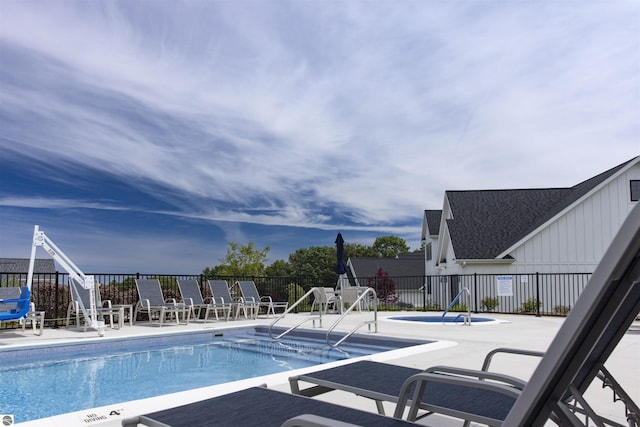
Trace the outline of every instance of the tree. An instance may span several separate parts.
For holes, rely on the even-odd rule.
[[[225,258],[220,259],[221,264],[213,268],[205,268],[202,273],[209,277],[213,275],[222,276],[233,276],[237,277],[244,276],[264,276],[265,264],[268,260],[267,255],[270,250],[268,246],[262,250],[255,248],[254,242],[250,241],[247,245],[240,245],[235,242],[229,242],[229,247]]]
[[[281,277],[290,276],[292,270],[290,265],[287,261],[283,260],[277,260],[270,265],[271,266],[266,267],[265,271],[265,275],[271,277]]]
[[[361,257],[375,257],[378,255],[372,247],[356,243],[345,243],[344,247],[345,249],[345,263],[348,258]]]
[[[312,247],[298,249],[293,253],[289,255],[289,263],[291,268],[291,272],[294,276],[309,277],[337,277],[333,270],[336,260],[336,255],[335,248],[330,246],[310,246]]]
[[[396,258],[399,254],[404,253],[408,253],[410,249],[405,240],[397,236],[381,236],[376,238],[372,247],[378,257],[391,258]]]

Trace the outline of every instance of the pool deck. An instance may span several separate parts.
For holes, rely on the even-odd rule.
[[[485,353],[497,347],[510,347],[545,351],[565,318],[504,315],[490,316],[500,320],[499,324],[477,323],[470,326],[390,321],[385,318],[397,315],[426,314],[409,312],[394,313],[379,312],[378,335],[436,340],[441,344],[418,351],[401,350],[389,355],[373,356],[367,358],[410,367],[421,368],[437,365],[444,365],[480,369]],[[25,427],[34,426],[62,427],[85,425],[107,427],[121,426],[121,419],[224,394],[256,385],[265,384],[270,388],[289,392],[288,376],[318,369],[313,367],[188,391],[160,397],[127,402],[126,384],[122,384],[124,403],[18,424]],[[192,322],[188,325],[167,324],[161,327],[143,322],[117,330],[107,328],[103,338],[95,330],[69,329],[45,329],[43,336],[35,336],[29,329],[24,333],[20,330],[0,330],[0,349],[23,346],[109,339],[143,335],[175,333],[254,325],[268,325],[274,320],[261,318],[256,320]],[[609,370],[636,402],[640,404],[640,323],[636,321],[622,339],[606,364]],[[613,404],[611,390],[602,390],[597,380],[587,393],[589,401],[599,413],[625,425],[624,408],[620,402]],[[527,379],[535,367],[537,359],[515,356],[501,356],[494,359],[492,370]],[[375,412],[376,408],[373,401],[347,393],[334,391],[314,398]],[[372,313],[349,313],[336,331],[348,331],[364,320],[372,319]],[[448,427],[462,425],[460,421],[438,416],[430,416],[420,421],[419,424]],[[309,314],[293,314],[285,317],[277,326],[292,326]],[[323,317],[323,329],[329,328],[338,316],[332,313]],[[385,404],[388,414],[393,413],[393,405]],[[42,398],[50,398],[43,389]],[[365,326],[361,333],[368,332]],[[311,328],[310,322],[305,327]]]

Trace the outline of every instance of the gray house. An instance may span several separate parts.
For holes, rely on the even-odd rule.
[[[28,273],[29,267],[30,259],[14,258],[0,258],[0,273]],[[56,268],[55,263],[53,259],[34,259],[34,273],[56,273]]]
[[[357,257],[349,258],[347,262],[347,266],[353,274],[354,278],[359,286],[366,286],[368,283],[360,283],[363,279],[366,280],[375,276],[380,269],[393,277],[406,276],[416,276],[421,278],[421,282],[423,282],[424,272],[424,252],[411,253],[401,254],[396,258],[364,257]]]
[[[424,252],[404,253],[395,258],[365,257],[357,257],[349,258],[347,262],[349,280],[351,285],[360,286],[371,286],[375,287],[375,282],[378,278],[377,274],[379,270],[389,275],[396,285],[396,295],[401,302],[410,302],[415,300],[417,295],[424,284]]]
[[[640,157],[636,157],[574,186],[566,188],[446,191],[442,210],[426,210],[423,217],[422,240],[425,245],[425,273],[428,278],[426,288],[431,300],[447,303],[462,289],[475,289],[475,301],[499,296],[500,306],[519,306],[531,297],[531,282],[535,280],[536,291],[544,308],[571,307],[629,212],[640,199]],[[578,283],[566,283],[568,279]],[[570,276],[564,273],[579,273]]]
[[[422,239],[426,247],[426,275],[441,275],[487,273],[515,274],[536,272],[547,273],[592,272],[623,221],[640,198],[640,157],[636,157],[570,188],[446,191],[442,211],[428,210],[424,212]]]

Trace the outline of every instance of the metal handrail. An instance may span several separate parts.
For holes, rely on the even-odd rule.
[[[452,301],[444,312],[442,316],[442,321],[444,324],[446,315],[450,310],[458,301],[461,297],[463,293],[467,292],[467,315],[464,319],[464,325],[471,325],[471,312],[470,308],[471,304],[471,295],[469,289],[465,287],[463,287]],[[454,321],[454,322],[460,317],[464,314],[459,314]]]
[[[322,288],[316,287],[312,288],[299,299],[269,325],[269,335],[272,339],[277,340],[281,338],[290,332],[296,329],[304,323],[310,320],[313,320],[313,327],[315,327],[315,320],[318,319],[319,321],[319,327],[322,327],[322,309],[319,310],[319,314],[316,316],[311,316],[303,320],[286,330],[280,334],[274,337],[272,330],[273,326],[278,322],[288,313],[308,297],[316,290],[322,290]]]
[[[378,306],[377,294],[373,288],[370,287],[365,290],[347,310],[338,318],[328,330],[326,336],[326,342],[330,347],[335,348],[356,332],[359,329],[367,323],[370,332],[371,329],[371,324],[375,324],[374,333],[378,333],[377,320],[377,304]],[[359,324],[343,337],[334,344],[331,343],[330,338],[331,333],[335,328],[344,318],[351,311],[369,294],[372,294],[374,299],[374,320],[364,321]]]

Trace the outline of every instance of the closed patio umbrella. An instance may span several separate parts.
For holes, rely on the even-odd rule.
[[[347,266],[343,260],[344,254],[344,240],[341,234],[339,232],[335,241],[336,245],[337,263],[334,271],[338,274],[344,274],[347,270]]]

